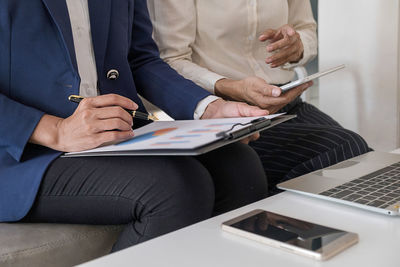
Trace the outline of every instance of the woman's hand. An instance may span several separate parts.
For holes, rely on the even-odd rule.
[[[260,137],[260,133],[258,132],[241,140],[240,141],[241,143],[248,144],[251,142],[258,140]]]
[[[56,150],[66,152],[75,152],[95,148],[104,144],[122,141],[133,137],[132,124],[133,126],[133,119],[131,115],[122,108],[134,110],[138,109],[138,105],[129,99],[115,94],[110,94],[85,99],[81,101],[78,107],[70,117],[64,119],[48,115],[43,116],[36,128],[31,137],[29,142],[49,147]]]
[[[304,47],[299,34],[291,25],[285,25],[276,30],[274,29],[269,29],[264,32],[259,38],[260,42],[270,41],[270,44],[266,47],[268,53],[275,53],[266,59],[266,63],[269,64],[273,68],[281,66],[287,63],[291,63],[300,61],[303,57]]]
[[[304,92],[308,88],[312,85],[312,82],[304,84],[292,89],[288,92],[283,94],[282,93],[280,88],[269,84],[264,80],[258,77],[249,77],[238,81],[226,79],[218,80],[215,86],[215,94],[224,98],[248,103],[269,111],[269,114],[274,114]]]

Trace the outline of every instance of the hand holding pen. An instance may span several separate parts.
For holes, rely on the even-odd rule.
[[[127,112],[134,118],[136,118],[144,120],[148,120],[157,121],[158,119],[157,117],[151,114],[148,114],[134,110],[128,109],[123,109]],[[76,95],[70,95],[68,99],[68,100],[72,102],[79,103],[84,99],[84,97]]]
[[[32,136],[31,141],[36,144],[43,145],[59,151],[68,152],[76,152],[95,148],[104,145],[123,141],[132,138],[134,135],[132,128],[133,124],[133,117],[123,109],[134,110],[138,109],[138,105],[128,98],[114,94],[108,94],[94,97],[86,98],[80,101],[78,106],[72,115],[66,118],[61,118],[46,114],[43,117],[36,128]]]
[[[124,109],[132,110],[136,110],[139,106],[128,98],[114,94],[110,94],[81,99],[77,108],[73,114],[62,122],[61,127],[65,129],[62,142],[72,147],[63,151],[71,150],[78,151],[94,148],[106,144],[123,141],[132,138],[134,135],[132,128],[133,124],[133,117]]]

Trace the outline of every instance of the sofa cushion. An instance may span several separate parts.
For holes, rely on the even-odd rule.
[[[43,267],[50,266],[70,266],[85,262],[109,253],[123,226],[104,226],[82,225],[48,224],[3,223],[0,223],[0,266],[39,266]]]

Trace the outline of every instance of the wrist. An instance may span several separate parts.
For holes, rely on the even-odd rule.
[[[63,135],[63,129],[62,125],[64,121],[65,120],[61,118],[57,118],[54,125],[55,127],[54,132],[52,135],[52,139],[55,149],[59,151],[66,151],[66,149],[64,145],[63,146],[62,138],[61,138]]]
[[[45,114],[41,119],[33,132],[29,141],[31,143],[40,145],[54,149],[60,151],[64,151],[60,145],[59,139],[59,125],[63,119],[61,118]]]
[[[201,119],[208,119],[217,118],[221,105],[223,105],[226,101],[222,99],[218,99],[214,101],[210,103],[209,103],[202,116],[201,115]]]
[[[215,83],[215,95],[219,96],[225,99],[239,101],[243,101],[242,93],[243,85],[243,80],[233,80],[224,78],[219,80]]]
[[[294,64],[298,63],[302,60],[304,56],[304,52],[301,52],[299,56],[294,60],[289,62],[289,64]]]
[[[298,56],[294,63],[298,63],[299,62],[303,59],[304,55],[304,47],[302,43],[300,43],[300,48],[298,54]]]

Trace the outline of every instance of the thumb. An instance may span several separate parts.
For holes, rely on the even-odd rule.
[[[251,89],[255,91],[262,96],[267,97],[278,97],[282,94],[281,88],[278,87],[267,83],[264,79],[255,76],[253,77],[249,77],[244,80],[248,82],[248,89]]]
[[[251,136],[250,137],[250,142],[258,140],[260,137],[260,133],[258,132],[256,133]]]
[[[263,89],[262,92],[263,96],[271,97],[279,97],[281,95],[282,91],[279,87],[267,84]]]
[[[274,37],[276,33],[276,30],[270,29],[269,29],[265,31],[259,36],[259,40],[263,42]]]

